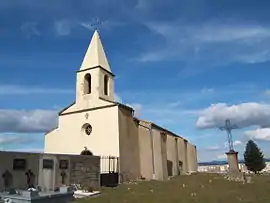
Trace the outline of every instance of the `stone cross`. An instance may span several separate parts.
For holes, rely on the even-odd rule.
[[[13,178],[11,173],[7,170],[2,174],[2,178],[4,179],[4,187],[7,188],[11,187],[12,185],[12,178]]]
[[[67,175],[64,170],[63,172],[62,170],[61,174],[62,180],[61,178],[61,183],[64,184],[65,184],[65,180]]]
[[[34,178],[35,176],[33,172],[29,169],[25,174],[26,175],[28,188],[35,188],[34,185]]]

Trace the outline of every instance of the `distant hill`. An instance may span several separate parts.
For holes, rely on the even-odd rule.
[[[199,162],[198,165],[201,166],[216,165],[221,165],[228,164],[228,162],[227,161],[223,161],[213,160],[215,161],[205,162]],[[265,162],[270,162],[270,159],[265,159]],[[244,160],[239,160],[239,163],[244,163]]]

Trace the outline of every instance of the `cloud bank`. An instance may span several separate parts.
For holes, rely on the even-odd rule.
[[[263,104],[252,102],[249,103],[243,103],[236,105],[230,105],[223,103],[214,104],[200,112],[200,115],[196,123],[196,127],[200,129],[204,129],[217,128],[225,125],[225,119],[230,119],[232,124],[236,125],[240,128],[251,126],[258,126],[263,128],[270,126],[270,104]]]
[[[245,135],[250,139],[258,140],[259,141],[270,141],[270,128],[261,128],[257,129],[248,131],[245,132]]]
[[[0,133],[43,133],[57,126],[57,112],[52,110],[16,110],[0,109]]]

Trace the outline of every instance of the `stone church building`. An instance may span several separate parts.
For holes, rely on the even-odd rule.
[[[117,167],[124,180],[133,180],[139,178],[163,180],[171,176],[182,174],[188,172],[197,171],[197,153],[196,146],[191,144],[185,139],[151,122],[141,120],[134,117],[134,111],[132,108],[115,101],[114,82],[114,75],[112,72],[102,45],[99,33],[95,31],[80,68],[76,74],[76,99],[74,103],[59,112],[58,127],[49,132],[45,136],[45,153],[70,154],[79,154],[86,147],[95,155],[102,156],[110,156],[119,157],[119,162]],[[107,163],[101,163],[101,168]]]

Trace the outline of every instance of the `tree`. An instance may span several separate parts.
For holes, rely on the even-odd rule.
[[[91,155],[92,157],[93,153],[85,147],[84,150],[79,154],[82,155]]]
[[[247,169],[255,173],[256,174],[265,168],[266,164],[265,166],[264,156],[262,152],[254,141],[250,140],[249,140],[246,145],[246,148],[244,154],[245,166],[246,164]]]

